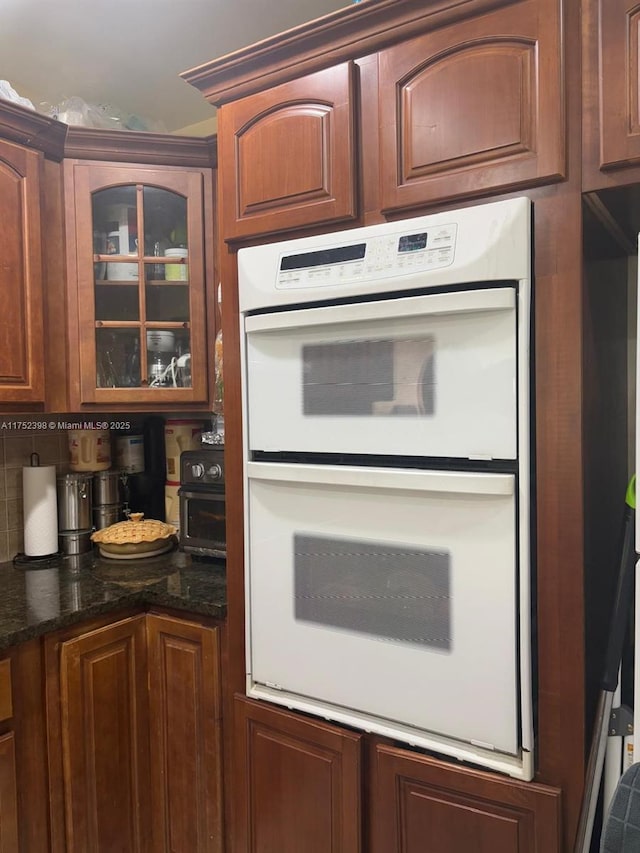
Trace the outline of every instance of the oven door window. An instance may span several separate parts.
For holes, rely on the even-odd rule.
[[[188,539],[204,543],[213,544],[225,542],[225,500],[209,497],[190,497],[186,499],[187,516],[186,521],[186,530]]]
[[[293,535],[295,619],[355,632],[384,640],[407,643],[447,651],[451,650],[450,554],[448,550],[386,545],[376,541],[366,541],[344,537],[310,535],[298,532]]]
[[[278,451],[400,455],[427,457],[516,459],[517,449],[517,324],[515,287],[504,287],[425,295],[376,302],[311,308],[245,318],[249,440],[251,451]]]

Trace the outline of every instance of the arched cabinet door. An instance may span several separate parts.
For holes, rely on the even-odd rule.
[[[585,5],[584,12],[588,37],[585,53],[584,110],[584,189],[597,189],[609,185],[637,183],[640,170],[640,3],[635,0],[590,0]]]
[[[507,4],[493,13],[457,22],[380,52],[381,184],[383,210],[409,207],[557,181],[565,175],[565,140],[561,46],[560,7],[558,0],[526,0]]]
[[[219,153],[222,209],[223,237],[228,240],[267,234],[328,222],[347,220],[355,217],[354,129],[353,64],[344,63],[224,105],[219,112]]]
[[[213,193],[209,170],[189,167],[162,167],[69,160],[65,164],[68,198],[67,232],[71,235],[68,248],[69,292],[68,296],[70,392],[74,405],[98,404],[113,408],[120,406],[177,406],[207,403],[208,388],[208,361],[206,315],[207,258],[206,243],[209,238],[208,201]]]
[[[44,402],[44,379],[42,267],[40,221],[40,180],[41,154],[3,140],[0,143],[0,227],[2,234],[2,244],[0,266],[0,404],[39,403]]]

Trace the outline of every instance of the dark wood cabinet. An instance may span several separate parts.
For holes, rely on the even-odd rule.
[[[145,615],[139,615],[114,624],[102,627],[63,642],[59,649],[60,741],[62,756],[65,827],[65,844],[57,839],[53,849],[74,853],[103,850],[150,851],[150,792]],[[49,737],[56,738],[56,731],[51,731]]]
[[[379,86],[381,207],[383,211],[435,203],[557,181],[565,176],[564,87],[561,36],[561,4],[555,0],[525,0],[506,4],[490,14],[472,16],[379,52]]]
[[[17,792],[18,844],[6,848],[13,853],[42,853],[50,850],[49,833],[49,789],[48,784],[46,719],[43,686],[45,680],[42,650],[39,638],[9,649],[0,665],[0,702],[2,718],[0,732],[12,735],[12,747],[7,740],[4,750],[3,786],[7,798],[3,794],[2,809],[8,806],[10,816],[14,813],[10,790],[14,779]],[[4,840],[4,812],[0,820],[3,842]],[[11,769],[11,761],[15,759],[15,775]]]
[[[17,788],[15,738],[14,733],[10,732],[0,736],[0,853],[15,853],[20,850],[18,829]]]
[[[345,63],[272,88],[224,106],[219,112],[219,142],[220,160],[226,164],[221,174],[220,197],[224,238],[230,240],[261,235],[323,223],[344,221],[356,217],[355,191],[354,146],[355,73],[353,63]]]
[[[238,776],[236,795],[237,813],[234,853],[327,853],[359,853],[361,849],[361,736],[341,728],[285,711],[263,703],[236,697],[237,758]]]
[[[219,633],[216,627],[154,613],[142,613],[111,623],[70,627],[45,638],[51,837],[52,853],[86,853],[110,850],[162,853],[222,853],[222,792]]]
[[[424,32],[415,38],[404,39],[357,62],[344,62],[223,104],[219,112],[220,204],[223,237],[230,242],[352,219],[365,220],[370,213],[367,200],[378,196],[381,214],[555,182],[566,177],[565,76],[562,39],[562,4],[557,0],[512,0],[489,12],[484,3],[470,3],[462,10],[425,10]],[[387,23],[398,30],[415,28],[416,19],[400,12]],[[376,43],[370,22],[364,27],[363,50]],[[371,58],[377,58],[377,89],[372,85]],[[309,45],[303,45],[301,67],[310,64]],[[337,40],[331,51],[339,55],[346,45]],[[393,17],[380,6],[372,15]],[[360,133],[354,138],[354,114]],[[269,66],[267,74],[277,79],[277,73]],[[222,97],[229,98],[228,79]],[[360,42],[352,36],[351,49]]]
[[[356,734],[341,727],[236,696],[237,758],[238,771],[236,845],[237,853],[270,853],[275,850],[290,853],[304,849],[312,853],[361,851],[363,819],[372,853],[421,853],[425,850],[452,853],[557,853],[561,850],[561,797],[559,789],[534,783],[526,783],[403,749],[372,736]],[[360,791],[367,791],[361,804]]]
[[[147,620],[149,674],[151,787],[153,848],[158,853],[221,853],[223,846],[221,731],[221,685],[219,677],[219,632],[195,623],[149,613]]]
[[[209,398],[206,307],[207,272],[205,245],[213,227],[205,213],[205,200],[213,196],[210,170],[67,161],[65,167],[66,217],[68,240],[67,252],[70,398],[71,409],[98,403],[104,407],[166,407],[205,404]]]
[[[44,402],[43,294],[42,288],[41,203],[40,197],[41,185],[42,154],[22,146],[0,139],[0,231],[3,235],[0,268],[0,404],[31,404]]]
[[[631,0],[587,0],[584,4],[583,142],[584,154],[583,189],[590,190],[638,182],[640,177],[640,8]]]
[[[216,140],[156,134],[74,128],[3,100],[0,104],[0,223],[4,237],[0,270],[0,406],[6,411],[94,411],[207,410],[213,397],[213,381],[208,364],[207,340],[215,339],[214,209]],[[114,232],[128,239],[120,246],[106,239]],[[117,206],[129,216],[126,224],[116,211]],[[164,333],[164,343],[158,344],[156,332]]]
[[[371,790],[372,853],[421,853],[426,850],[448,853],[557,853],[561,850],[560,821],[560,792],[556,789],[531,783],[522,783],[492,774],[455,765],[379,743],[373,743],[371,763],[373,779]]]
[[[8,731],[0,735],[0,853],[10,853],[20,850],[17,789],[16,754],[15,735],[14,731]],[[7,658],[0,662],[0,726],[13,718],[13,691],[11,681],[11,660]]]

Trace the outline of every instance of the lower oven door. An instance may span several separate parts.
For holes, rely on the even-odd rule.
[[[516,484],[515,475],[264,463],[248,463],[248,653],[249,693],[385,734],[502,769],[500,762],[482,762],[474,753],[518,755],[522,747],[520,672],[519,639],[519,575]],[[518,775],[519,760],[506,770]]]

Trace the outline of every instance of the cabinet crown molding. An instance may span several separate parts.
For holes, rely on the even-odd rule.
[[[51,159],[59,161],[63,159],[64,153],[64,144],[68,128],[66,124],[47,117],[27,108],[8,101],[0,100],[0,137],[7,140],[21,144],[42,152]]]
[[[217,106],[344,61],[364,56],[395,43],[455,21],[463,17],[483,13],[495,8],[511,5],[516,0],[366,0],[362,4],[349,6],[184,72],[180,76],[200,91],[211,104]]]
[[[217,138],[215,134],[207,137],[195,137],[135,131],[109,130],[71,126],[19,105],[0,99],[0,138],[43,152],[46,157],[55,161],[71,158],[130,163],[134,161],[163,166],[185,166],[195,168],[217,168]]]

